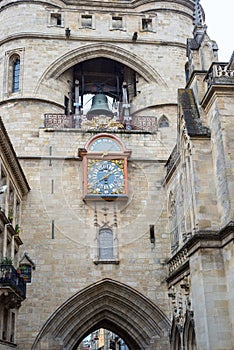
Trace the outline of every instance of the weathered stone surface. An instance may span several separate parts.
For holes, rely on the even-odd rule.
[[[25,198],[21,195],[21,237],[24,243],[19,255],[27,252],[36,266],[31,283],[27,285],[27,298],[17,312],[16,341],[18,350],[42,350],[75,349],[83,336],[100,327],[109,328],[127,340],[131,350],[165,350],[181,341],[183,346],[209,350],[230,350],[234,347],[233,330],[234,325],[233,274],[233,207],[234,203],[233,74],[218,80],[222,86],[205,73],[212,62],[217,60],[216,47],[207,34],[203,25],[193,28],[194,2],[187,0],[146,2],[116,1],[70,2],[14,2],[3,0],[1,4],[0,20],[2,24],[0,62],[0,112],[31,190]],[[112,132],[131,153],[128,159],[128,200],[109,202],[103,200],[97,203],[84,200],[84,158],[79,157],[79,149],[85,149],[89,140],[103,130],[82,130],[78,128],[44,128],[44,114],[64,114],[64,97],[70,98],[74,91],[74,66],[99,57],[111,59],[124,65],[127,78],[134,72],[136,79],[136,97],[129,85],[131,110],[136,116],[155,117],[157,127],[153,130],[120,130]],[[114,231],[115,261],[102,263],[98,259],[98,229],[107,226]],[[20,90],[12,93],[11,58],[20,55]],[[152,18],[152,30],[146,32],[142,27],[142,18]],[[82,27],[82,15],[92,15],[92,27]],[[122,29],[113,29],[112,16],[123,18]],[[190,79],[185,89],[184,65],[188,61]],[[169,124],[161,128],[159,122],[164,116]],[[54,22],[58,13],[62,22],[58,25]],[[20,172],[23,188],[28,187]],[[70,29],[70,38],[65,35],[66,27]],[[189,42],[186,55],[186,40],[194,36]],[[150,236],[150,225],[155,231]],[[138,37],[133,40],[135,31]]]

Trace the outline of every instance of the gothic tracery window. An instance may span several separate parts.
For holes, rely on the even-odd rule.
[[[23,72],[24,52],[24,48],[18,48],[7,52],[5,65],[6,69],[5,75],[6,79],[4,79],[4,91],[5,89],[7,95],[10,95],[16,93],[22,92],[23,80]]]
[[[159,128],[168,127],[169,127],[169,122],[166,116],[164,114],[159,120]]]

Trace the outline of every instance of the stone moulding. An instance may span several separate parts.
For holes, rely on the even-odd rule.
[[[155,4],[160,3],[163,1],[161,0],[156,0],[152,2],[152,0],[122,0],[117,2],[115,1],[110,1],[103,3],[104,2],[96,1],[92,1],[92,6],[99,7],[103,8],[105,3],[106,8],[114,7],[123,8],[123,6],[126,11],[126,8],[130,10],[146,4],[148,3]],[[194,1],[192,0],[167,0],[167,3],[176,3],[180,5],[184,6],[192,10],[194,9]],[[79,1],[79,6],[85,6],[86,8],[90,6],[90,1],[82,0],[83,1]],[[64,0],[63,2],[68,5],[76,5],[77,7],[77,2],[73,0]],[[202,8],[202,13],[204,13],[203,9]]]
[[[234,241],[234,221],[230,221],[227,225],[218,232],[212,231],[201,231],[193,235],[179,251],[167,262],[169,269],[169,276],[167,282],[169,283],[180,275],[186,270],[189,271],[189,257],[197,251],[201,249],[218,249],[222,248],[228,244],[232,241]]]
[[[109,44],[102,44],[91,44],[85,45],[77,49],[71,51],[65,54],[55,61],[47,70],[43,75],[40,80],[37,86],[36,91],[37,92],[44,79],[56,79],[67,70],[74,65],[83,61],[88,60],[99,57],[103,57],[111,59],[116,60],[126,65],[131,68],[139,74],[148,82],[157,82],[159,85],[166,86],[166,84],[158,72],[145,61],[129,51],[115,45]]]
[[[82,290],[72,297],[57,309],[42,328],[33,345],[32,350],[40,349],[40,344],[45,342],[49,338],[53,339],[61,344],[66,348],[72,349],[77,347],[83,336],[95,327],[99,327],[118,330],[119,336],[123,337],[132,349],[137,350],[144,349],[148,349],[151,341],[156,337],[158,342],[161,339],[168,338],[170,322],[164,313],[151,301],[136,290],[122,283],[107,278],[101,280]]]

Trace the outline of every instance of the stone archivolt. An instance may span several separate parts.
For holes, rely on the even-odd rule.
[[[49,79],[51,78],[56,79],[68,69],[78,63],[95,58],[100,57],[110,58],[111,59],[116,60],[126,65],[134,70],[138,73],[148,82],[157,82],[161,85],[167,86],[166,85],[159,73],[144,60],[127,50],[115,45],[109,44],[90,44],[81,47],[75,50],[70,51],[61,57],[50,66],[41,78],[41,82],[44,79]],[[40,82],[38,86],[39,88]]]
[[[137,350],[146,349],[154,338],[158,338],[169,337],[165,333],[169,328],[170,322],[159,308],[140,293],[124,284],[110,279],[103,279],[84,289],[72,297],[60,307],[55,312],[49,319],[39,334],[31,350],[40,349],[40,344],[51,339],[59,344],[62,343],[65,348],[73,349],[81,341],[83,336],[91,331],[100,327],[108,327],[108,329],[118,330],[118,334],[123,337],[132,349]]]

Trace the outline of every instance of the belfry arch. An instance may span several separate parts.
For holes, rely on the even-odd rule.
[[[109,279],[103,279],[82,290],[69,299],[54,312],[40,331],[32,347],[32,350],[57,349],[76,350],[81,340],[91,332],[102,327],[114,331],[124,340],[131,350],[144,350],[157,349],[157,345],[162,349],[167,349],[170,322],[164,313],[152,302],[136,290],[119,282]]]
[[[36,92],[44,79],[56,79],[64,73],[65,71],[79,63],[99,57],[102,57],[110,59],[115,60],[127,66],[138,73],[140,75],[148,82],[153,82],[163,86],[167,86],[165,82],[158,72],[142,58],[141,58],[130,51],[114,45],[110,44],[97,44],[89,44],[68,52],[62,56],[58,58],[55,62],[50,65],[41,78],[37,86]]]

